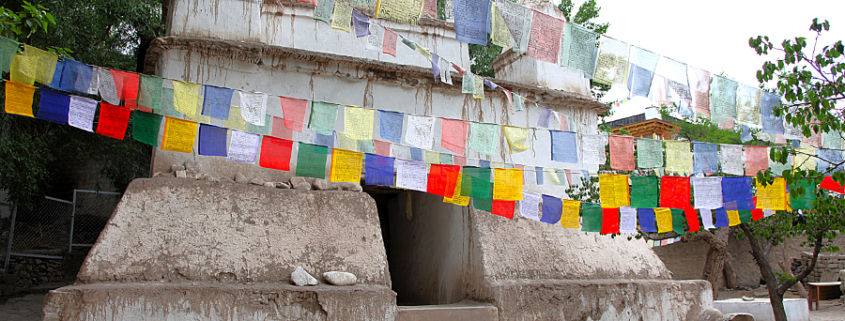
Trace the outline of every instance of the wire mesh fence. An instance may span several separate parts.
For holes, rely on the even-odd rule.
[[[11,232],[12,213],[12,209],[10,205],[5,203],[0,203],[0,267],[5,271],[6,260],[7,256],[9,236]]]
[[[22,254],[52,256],[59,256],[66,250],[70,240],[71,219],[73,208],[72,202],[49,197],[45,197],[44,201],[38,206],[32,209],[18,208],[14,217],[14,225],[11,234],[11,255],[17,255]]]
[[[71,247],[76,246],[91,246],[95,243],[101,232],[105,227],[115,208],[120,200],[121,193],[85,190],[74,190],[74,206],[72,236]]]

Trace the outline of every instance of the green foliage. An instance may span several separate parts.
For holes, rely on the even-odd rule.
[[[571,185],[565,190],[566,193],[571,199],[583,202],[596,203],[596,204],[600,203],[599,186],[599,178],[596,176],[591,176],[588,181],[581,184]]]
[[[596,0],[588,0],[580,5],[577,12],[574,17],[571,14],[575,4],[570,0],[564,0],[558,5],[558,9],[564,13],[566,20],[572,23],[581,25],[599,34],[605,34],[611,23],[597,23],[590,21],[599,17],[601,7],[597,5]]]
[[[472,60],[471,69],[472,74],[493,78],[495,75],[492,62],[502,53],[502,47],[493,44],[488,40],[488,45],[484,46],[473,44],[468,45],[469,54]]]
[[[36,31],[41,30],[48,33],[48,24],[56,25],[56,22],[52,14],[44,6],[40,5],[35,6],[26,1],[23,1],[22,10],[17,12],[7,8],[0,8],[0,35],[9,38],[17,40],[30,38]]]

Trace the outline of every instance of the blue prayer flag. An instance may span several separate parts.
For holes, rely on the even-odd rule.
[[[716,227],[725,227],[729,226],[729,221],[726,209],[723,207],[714,210],[716,221],[714,225]]]
[[[559,198],[547,195],[542,195],[542,215],[541,222],[545,222],[551,224],[555,224],[560,221],[562,213],[562,200]]]
[[[479,159],[479,167],[485,167],[490,168],[490,161],[481,159],[480,161]]]
[[[714,173],[718,172],[719,156],[718,149],[718,145],[713,143],[693,142],[694,158],[694,174],[705,173]]]
[[[63,72],[65,66],[65,62],[62,58],[58,58],[57,61],[55,69],[51,83],[49,85],[50,88],[59,89],[61,89],[61,85]]]
[[[61,84],[59,89],[65,91],[87,94],[93,75],[93,69],[91,66],[75,60],[65,58],[64,62],[64,66],[61,78]]]
[[[461,42],[476,44],[483,46],[487,45],[488,34],[490,27],[490,15],[491,5],[490,1],[484,0],[454,0],[454,10],[456,39]]]
[[[552,160],[555,161],[569,163],[578,163],[579,159],[577,144],[577,137],[575,132],[569,131],[550,130],[552,146]]]
[[[200,124],[199,133],[198,151],[199,155],[210,156],[227,156],[227,133],[228,129],[226,128],[219,127],[206,124]]]
[[[751,179],[750,177],[724,177],[722,180],[722,190],[724,199],[724,203],[737,202],[737,210],[749,210],[754,209],[752,199],[753,197]]]
[[[544,183],[544,177],[545,171],[544,173],[544,168],[539,166],[536,166],[535,169],[536,179],[537,181],[537,185],[543,185]]]
[[[378,110],[380,123],[380,134],[381,138],[387,140],[395,142],[400,142],[403,126],[404,113],[397,112]]]
[[[828,149],[824,149],[820,148],[818,151],[818,155],[820,159],[817,163],[819,172],[823,172],[827,171],[831,164],[835,164],[843,162],[843,156],[841,151]],[[833,171],[838,171],[842,170],[842,166],[840,165]]]
[[[40,97],[39,108],[36,118],[45,120],[64,125],[67,121],[69,109],[70,96],[44,88],[42,88]]]
[[[333,147],[334,145],[334,135],[325,135],[315,132],[315,136],[314,143],[316,145],[320,145],[328,147]]]
[[[658,232],[655,226],[655,216],[653,208],[637,208],[638,215],[639,225],[643,232]]]
[[[418,161],[422,161],[424,160],[423,155],[423,153],[421,149],[413,147],[410,147],[410,151],[412,160]]]
[[[365,159],[365,184],[369,185],[394,186],[394,158],[367,153]]]
[[[234,89],[209,85],[205,85],[205,91],[203,101],[202,115],[208,116],[223,120],[227,120],[229,117],[229,113],[231,106],[231,102],[234,91]]]

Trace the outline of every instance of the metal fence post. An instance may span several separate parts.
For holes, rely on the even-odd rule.
[[[15,224],[16,220],[17,206],[14,206],[12,210],[11,222],[9,235],[8,237],[7,248],[5,256],[4,265],[4,270],[3,268],[4,273],[9,273],[9,267],[12,249],[12,242],[14,235]]]
[[[68,247],[68,253],[72,252],[73,242],[74,227],[75,219],[76,207],[77,195],[77,191],[79,190],[74,189],[72,201],[72,213],[71,217],[69,238]]]

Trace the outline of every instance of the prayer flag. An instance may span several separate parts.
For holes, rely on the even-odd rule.
[[[630,205],[628,185],[628,175],[606,174],[599,175],[600,193],[601,204],[603,208],[616,208]]]
[[[391,151],[391,147],[390,143],[377,140],[374,140],[374,147],[375,153],[381,156],[387,157],[391,157],[390,149]]]
[[[602,208],[602,223],[601,234],[620,234],[620,213],[619,208]]]
[[[270,136],[289,140],[293,140],[293,131],[285,126],[285,120],[279,117],[273,116],[272,119],[272,126]]]
[[[67,123],[69,109],[70,97],[67,95],[44,88],[42,88],[40,93],[39,108],[36,118],[49,121],[63,125]]]
[[[491,8],[490,1],[480,0],[455,0],[454,5],[455,27],[456,39],[461,42],[487,46],[488,30],[490,26],[490,12]]]
[[[717,144],[698,142],[693,142],[694,154],[694,172],[697,174],[705,173],[710,174],[718,172],[719,168],[719,157],[718,146]]]
[[[690,151],[690,142],[670,141],[665,141],[666,147],[666,166],[665,168],[666,172],[685,174],[691,174],[693,169],[692,162],[692,155]]]
[[[359,152],[370,153],[372,154],[375,153],[374,141],[370,140],[362,140],[357,142],[357,147]]]
[[[774,108],[779,106],[781,103],[781,97],[773,93],[763,92],[761,98],[760,104],[761,110],[761,115],[762,129],[763,133],[776,134],[784,134],[785,130],[782,116],[774,116]]]
[[[313,15],[313,19],[321,21],[329,25],[335,5],[335,0],[312,0],[316,2],[316,7],[314,10]]]
[[[699,209],[701,221],[705,229],[711,229],[715,228],[713,221],[712,210],[710,209]]]
[[[565,228],[573,228],[577,229],[581,228],[579,220],[580,218],[580,207],[581,203],[580,201],[566,200],[562,200],[562,214],[560,224]]]
[[[16,54],[20,44],[16,41],[5,37],[0,37],[0,74],[10,72],[12,60]]]
[[[493,203],[493,199],[477,199],[473,198],[473,205],[476,209],[485,211],[492,212]]]
[[[620,233],[637,233],[637,212],[635,208],[627,207],[619,207],[620,225],[619,229]]]
[[[347,106],[345,109],[344,121],[345,119],[345,133],[351,138],[357,140],[372,140],[374,110],[365,108],[353,107]]]
[[[680,209],[673,208],[670,209],[672,217],[672,223],[673,231],[677,233],[682,235],[686,233],[684,226],[686,221],[686,217],[684,213],[684,210]]]
[[[816,149],[812,147],[805,148],[795,148],[796,153],[794,156],[794,168],[804,170],[814,170],[817,168],[815,159],[816,153]]]
[[[34,94],[36,87],[13,81],[5,81],[5,109],[6,113],[30,117],[34,117],[32,109]]]
[[[254,164],[258,153],[260,135],[245,132],[236,130],[233,130],[230,136],[229,146],[227,154],[227,161],[237,162],[247,164]]]
[[[462,175],[458,175],[455,186],[454,191],[451,197],[444,197],[444,202],[453,204],[461,206],[468,206],[470,197],[466,196],[462,196],[461,191],[463,182]]]
[[[738,82],[723,77],[712,75],[711,78],[710,106],[711,118],[714,123],[722,125],[733,122],[731,121],[737,117],[737,96]]]
[[[484,94],[484,79],[478,75],[474,75],[474,83],[473,83],[475,87],[474,89],[473,96],[474,99],[484,99],[485,95]]]
[[[497,2],[491,2],[491,32],[490,36],[491,42],[495,45],[502,47],[508,47],[510,43],[511,35],[510,31],[504,19],[497,6]]]
[[[393,186],[394,182],[394,158],[370,154],[367,154],[365,160],[365,184],[370,185]]]
[[[659,195],[658,191],[659,181],[659,177],[653,176],[631,176],[631,207],[636,208],[651,208],[659,206]]]
[[[682,209],[690,206],[690,184],[689,177],[671,176],[663,176],[661,182],[661,197],[660,202],[662,207],[666,207]]]
[[[170,117],[179,118],[183,117],[183,114],[175,109],[174,100],[175,94],[173,88],[162,88],[161,101],[161,108],[155,111],[160,115]],[[233,128],[228,126],[226,127]]]
[[[332,154],[332,158],[330,180],[332,182],[340,182],[359,183],[363,164],[363,153],[339,149],[333,149]]]
[[[611,168],[616,170],[631,171],[635,170],[634,153],[634,145],[632,136],[626,136],[610,135],[609,138],[611,164]]]
[[[352,21],[353,27],[355,31],[356,37],[359,38],[364,37],[370,35],[370,28],[369,17],[363,14],[358,11],[353,9],[352,16]]]
[[[664,233],[669,232],[673,230],[673,217],[672,212],[670,208],[660,207],[662,208],[654,208],[654,214],[656,219],[657,227],[657,233]]]
[[[471,122],[470,144],[470,148],[481,154],[492,155],[496,152],[496,143],[498,143],[499,126],[501,125],[494,124]]]
[[[639,208],[637,210],[640,229],[644,232],[655,232],[659,231],[655,228],[655,208]]]
[[[493,199],[495,200],[514,201],[522,199],[523,184],[522,181],[522,170],[514,168],[507,169],[501,168],[496,168],[494,178],[494,195]]]
[[[491,213],[495,215],[501,216],[509,219],[513,219],[514,212],[515,206],[515,201],[510,201],[492,200],[492,209]]]
[[[530,34],[527,49],[527,54],[541,61],[545,61],[555,64],[559,63],[558,55],[560,50],[560,42],[564,27],[564,21],[537,11],[532,10],[533,14],[530,29]]]
[[[82,94],[86,94],[90,86],[93,74],[93,68],[81,62],[64,57],[64,66],[61,77],[61,81],[59,89],[63,91],[80,93]]]
[[[596,56],[594,81],[610,85],[615,84],[621,84],[623,85],[627,83],[628,69],[628,65],[629,45],[621,41],[601,35],[601,41]]]
[[[766,186],[758,181],[756,186],[757,188],[757,201],[756,208],[759,209],[786,210],[786,184],[784,178],[780,177],[776,177],[772,183]]]
[[[552,114],[551,110],[545,107],[544,106],[537,122],[537,127],[548,128],[549,128],[549,122]]]
[[[132,110],[137,109],[137,102],[139,87],[139,76],[137,73],[111,69],[110,72],[111,72],[116,85],[118,98],[124,101],[124,106]]]
[[[400,0],[379,0],[375,10],[375,17],[406,24],[416,25],[423,12],[424,1],[420,0],[416,1]]]
[[[139,111],[132,112],[133,124],[133,131],[132,136],[136,141],[153,146],[158,146],[158,137],[162,116],[156,114]]]
[[[716,219],[715,227],[717,228],[730,226],[729,221],[728,215],[726,209],[723,207],[718,209],[714,210]]]
[[[308,100],[285,97],[280,97],[284,118],[284,124],[288,129],[300,132],[303,130],[305,120],[305,116]]]
[[[423,149],[431,149],[432,147],[434,136],[434,122],[435,118],[429,116],[407,115],[408,124],[404,140],[408,145]]]
[[[410,149],[411,159],[417,161],[423,162],[424,160],[422,149],[417,148],[413,147],[410,147]]]
[[[220,156],[227,157],[227,135],[229,129],[206,124],[200,124],[199,129],[198,154],[205,156]]]
[[[812,204],[816,197],[815,192],[816,188],[816,184],[810,180],[806,179],[803,179],[798,181],[796,185],[790,186],[790,193],[789,206],[794,210],[808,210],[813,208]],[[803,194],[799,195],[795,192],[791,191],[798,186],[804,187],[804,191]]]
[[[422,162],[400,159],[396,159],[395,163],[396,169],[396,187],[424,192],[427,190],[427,177],[426,172],[428,164]]]
[[[601,232],[602,230],[603,212],[601,206],[597,204],[582,202],[582,231],[587,232]]]
[[[445,118],[441,118],[441,146],[451,151],[460,155],[464,155],[466,147],[467,122],[462,120],[458,120]]]
[[[427,150],[423,150],[423,161],[430,164],[440,164],[440,153],[432,151]]]
[[[382,139],[384,139],[399,143],[402,134],[404,115],[403,113],[390,111],[379,110],[380,127],[380,131],[379,133]]]
[[[202,115],[213,117],[218,119],[225,120],[229,118],[229,114],[232,103],[232,97],[234,93],[234,89],[209,85],[205,85],[205,90],[204,94]]]
[[[561,219],[563,207],[561,199],[553,196],[545,195],[545,193],[542,197],[542,217],[540,221],[551,224],[557,224]]]
[[[487,167],[483,167],[463,166],[463,173],[470,177],[471,183],[468,181],[464,184],[466,190],[471,192],[464,196],[470,196],[475,199],[493,199],[491,176],[491,169]]]
[[[285,139],[276,138],[271,136],[263,136],[261,145],[261,149],[259,161],[259,166],[266,168],[284,171],[289,171],[293,145],[293,141]]]
[[[749,211],[751,215],[751,219],[755,221],[760,219],[764,218],[764,213],[762,209],[754,209],[750,211]]]
[[[173,151],[185,153],[190,153],[193,149],[194,141],[196,136],[198,124],[195,122],[168,117],[167,116],[165,123],[165,127],[162,140],[161,150],[166,151]]]
[[[637,147],[637,167],[642,168],[656,168],[663,167],[663,159],[662,140],[639,138],[636,139]]]
[[[592,78],[595,67],[594,52],[595,52],[597,35],[596,33],[580,25],[567,22],[565,25],[565,30],[563,34],[563,39],[559,65],[566,66],[582,72],[586,78]]]
[[[265,126],[267,103],[267,94],[256,92],[250,92],[238,91],[240,101],[241,115],[246,122],[258,126]],[[334,117],[329,117],[332,115],[324,115],[331,118],[326,121],[330,121],[333,129],[334,121],[336,119],[336,106],[335,104]],[[312,118],[314,115],[312,112]]]
[[[686,218],[687,223],[689,228],[689,232],[696,232],[700,230],[700,225],[698,219],[698,214],[696,210],[688,207],[684,209],[684,211]]]
[[[99,121],[97,128],[96,133],[116,139],[123,140],[125,136],[131,111],[129,108],[117,106],[102,102],[100,106]]]
[[[299,142],[298,146],[299,148],[296,167],[296,176],[320,178],[321,179],[325,179],[325,171],[328,152],[328,148],[324,146],[315,145]]]
[[[519,153],[525,151],[530,147],[528,141],[528,137],[530,132],[530,128],[516,127],[507,125],[503,125],[503,130],[510,149],[510,154]]]
[[[734,202],[739,210],[749,210],[753,208],[751,199],[753,198],[752,191],[751,178],[745,177],[723,177],[721,182],[722,184],[722,192],[724,200],[724,203],[729,203]]]
[[[591,134],[581,133],[581,150],[582,162],[586,164],[597,164],[601,165],[606,163],[606,154],[605,147],[607,144],[607,135],[599,134]]]
[[[736,226],[742,223],[740,215],[738,210],[728,210],[727,213],[729,224],[729,226]]]
[[[98,102],[89,98],[77,96],[71,96],[70,101],[68,115],[68,125],[90,132],[93,132],[93,123]],[[6,82],[7,86],[11,82]]]
[[[552,160],[555,161],[569,163],[578,163],[579,161],[578,157],[577,138],[577,133],[570,131],[565,131],[549,130],[551,135],[552,151]]]
[[[46,51],[24,44],[24,49],[23,54],[14,55],[11,63],[10,72],[10,80],[16,82],[32,86],[35,81],[48,86],[52,81],[58,58],[56,54]]]
[[[454,165],[430,164],[427,186],[427,193],[446,197],[454,195],[454,190],[457,178],[460,174],[460,166]]]
[[[693,177],[691,178],[694,194],[695,208],[711,209],[715,209],[723,206],[723,197],[722,192],[721,177]]]
[[[519,206],[520,214],[524,217],[531,219],[535,221],[540,221],[539,209],[540,205],[540,201],[542,197],[545,197],[545,195],[538,194],[525,191],[523,193],[523,200],[519,201]]]
[[[163,84],[164,79],[159,77],[140,74],[140,85],[137,103],[141,106],[150,110],[159,111],[161,107]]]
[[[384,30],[384,35],[382,45],[383,49],[383,53],[396,57],[398,33],[397,33],[391,29],[387,28],[383,28]]]
[[[196,117],[196,110],[198,99],[199,84],[181,81],[171,80],[173,85],[174,99],[174,105],[176,110],[190,117]]]
[[[720,147],[721,151],[720,156],[721,169],[724,174],[737,175],[741,176],[744,175],[743,162],[742,156],[743,152],[743,145],[735,145],[721,144]]]
[[[338,104],[316,101],[311,101],[311,112],[309,124],[309,129],[310,129],[320,134],[326,135],[330,135],[333,133],[337,117],[338,108]]]
[[[340,1],[335,1],[331,24],[332,29],[336,29],[341,30],[347,32],[351,32],[352,26],[352,16],[353,8],[350,6]]]

